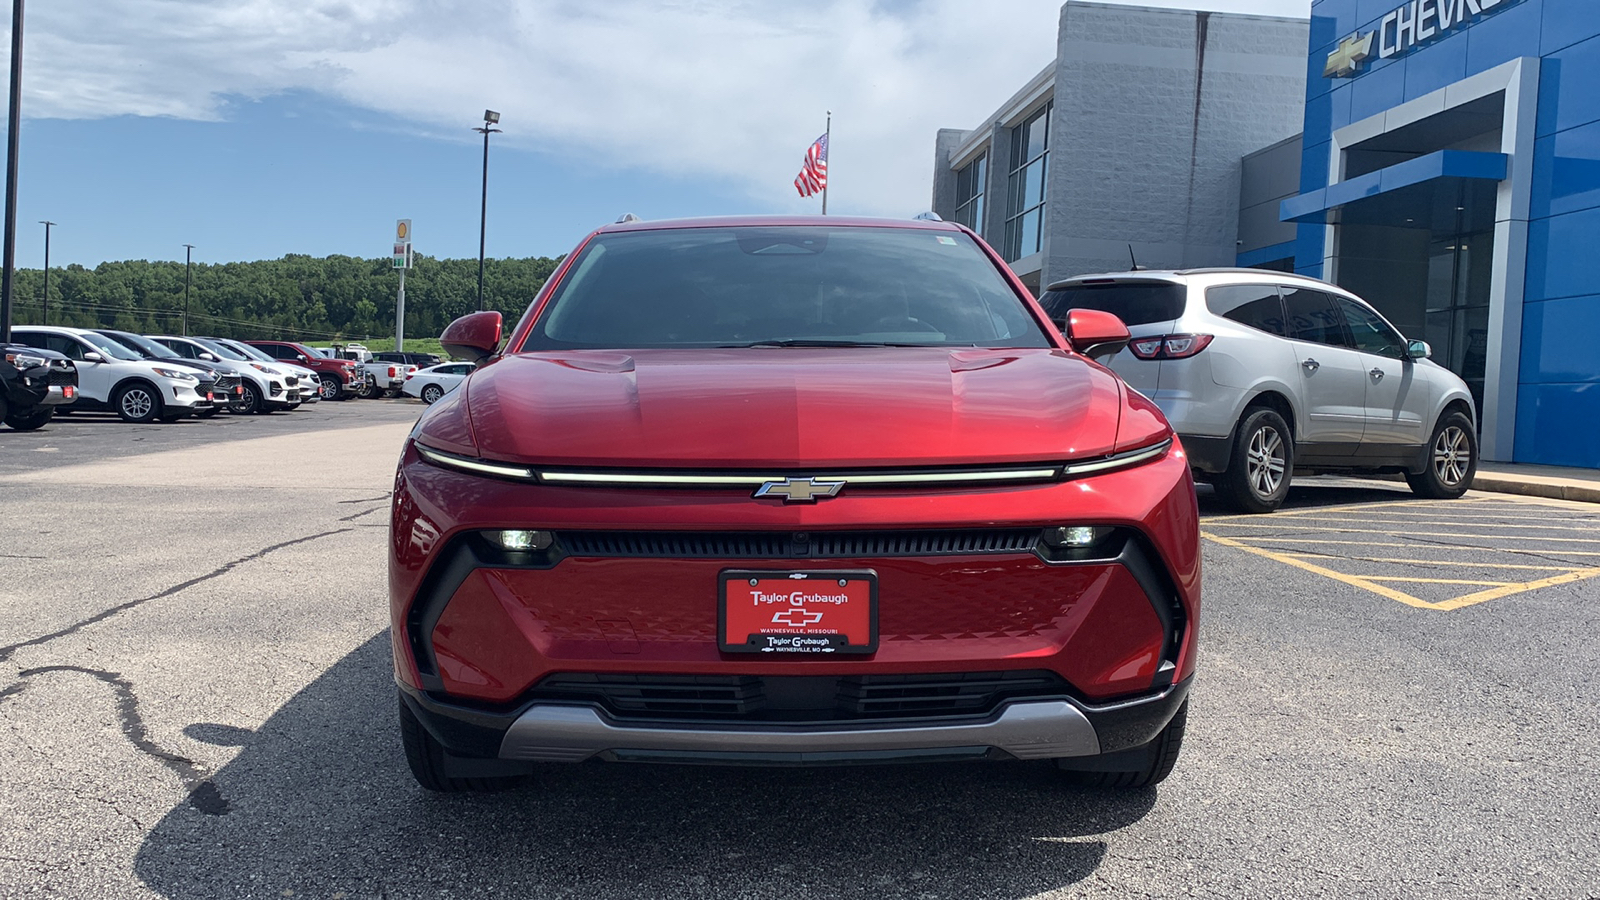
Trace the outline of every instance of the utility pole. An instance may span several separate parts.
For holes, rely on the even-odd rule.
[[[482,198],[480,212],[480,252],[478,274],[477,307],[478,311],[484,311],[484,273],[487,193],[487,174],[489,150],[489,138],[491,133],[501,133],[501,129],[491,127],[500,122],[500,114],[492,110],[484,110],[484,126],[472,129],[483,134],[484,142],[482,176]]]
[[[15,266],[15,236],[20,120],[24,8],[24,0],[13,0],[13,4],[8,133],[6,187],[4,225],[3,274],[0,274],[0,344],[10,340],[13,299],[13,278]]]
[[[42,219],[39,223],[45,226],[43,285],[43,324],[48,325],[49,282],[50,268],[50,243],[51,229],[56,223]]]
[[[186,264],[183,325],[183,336],[187,337],[189,333],[189,308],[192,262],[192,251],[195,245],[185,243],[186,253]]]

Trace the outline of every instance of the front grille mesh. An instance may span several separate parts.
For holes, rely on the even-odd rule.
[[[51,365],[47,378],[47,384],[52,386],[69,385],[75,385],[79,382],[75,368]]]
[[[581,557],[636,558],[795,559],[833,559],[1031,553],[1039,541],[1040,529],[949,530],[945,531],[766,533],[630,532],[559,532],[560,545],[569,556]]]
[[[731,676],[592,674],[565,673],[549,676],[534,689],[532,699],[582,701],[599,704],[614,718],[643,720],[798,721],[853,721],[986,715],[1005,700],[1065,694],[1067,685],[1057,674],[1042,670],[995,672],[841,676]]]

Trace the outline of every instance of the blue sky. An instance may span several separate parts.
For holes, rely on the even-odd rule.
[[[53,219],[51,265],[122,259],[181,259],[187,242],[201,263],[272,258],[288,253],[386,255],[395,218],[412,218],[420,252],[466,258],[477,254],[481,139],[469,130],[488,106],[505,116],[490,153],[489,256],[555,255],[567,251],[586,231],[627,211],[644,217],[817,211],[790,186],[806,147],[834,109],[830,212],[907,216],[927,208],[935,129],[973,126],[1052,59],[1060,0],[813,0],[805,5],[761,0],[60,0],[28,9],[17,250],[20,267],[42,264],[44,218]],[[1305,16],[1310,0],[1147,0],[1154,5]]]

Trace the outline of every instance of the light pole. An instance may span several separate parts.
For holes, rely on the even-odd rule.
[[[477,307],[480,312],[484,309],[484,270],[485,246],[487,190],[487,174],[489,147],[489,137],[491,133],[498,133],[503,130],[491,126],[499,123],[501,114],[492,110],[484,110],[484,126],[472,129],[483,134],[484,142],[482,175],[482,200],[480,210],[480,251],[478,275]]]
[[[183,336],[187,337],[189,329],[189,304],[192,262],[192,251],[195,245],[185,243],[186,253],[186,264],[183,323]]]
[[[13,0],[9,107],[4,225],[3,273],[0,273],[0,343],[9,342],[12,319],[13,277],[15,262],[15,238],[20,119],[24,7],[24,0]]]
[[[46,220],[39,220],[45,226],[43,285],[43,324],[48,326],[48,304],[49,296],[48,292],[50,267],[49,263],[50,253],[50,230],[56,223]]]

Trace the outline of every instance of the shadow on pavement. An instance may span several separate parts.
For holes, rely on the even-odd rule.
[[[1368,481],[1339,477],[1332,478],[1305,477],[1293,479],[1289,494],[1280,510],[1284,512],[1342,505],[1413,500],[1418,498],[1403,481]],[[1238,515],[1237,511],[1223,504],[1210,485],[1196,484],[1199,512],[1204,516],[1219,515]]]
[[[243,743],[241,754],[212,778],[227,803],[227,815],[207,815],[185,802],[159,821],[138,852],[135,870],[150,887],[174,899],[232,896],[475,896],[487,894],[632,897],[699,896],[1024,896],[1070,885],[1093,873],[1107,850],[1097,835],[1132,824],[1152,809],[1157,791],[1097,792],[1065,786],[1047,763],[961,764],[831,769],[753,769],[594,764],[549,769],[518,791],[491,795],[441,796],[424,793],[411,779],[398,744],[387,632],[359,647],[294,697],[255,733],[197,722],[186,733],[212,743]]]

